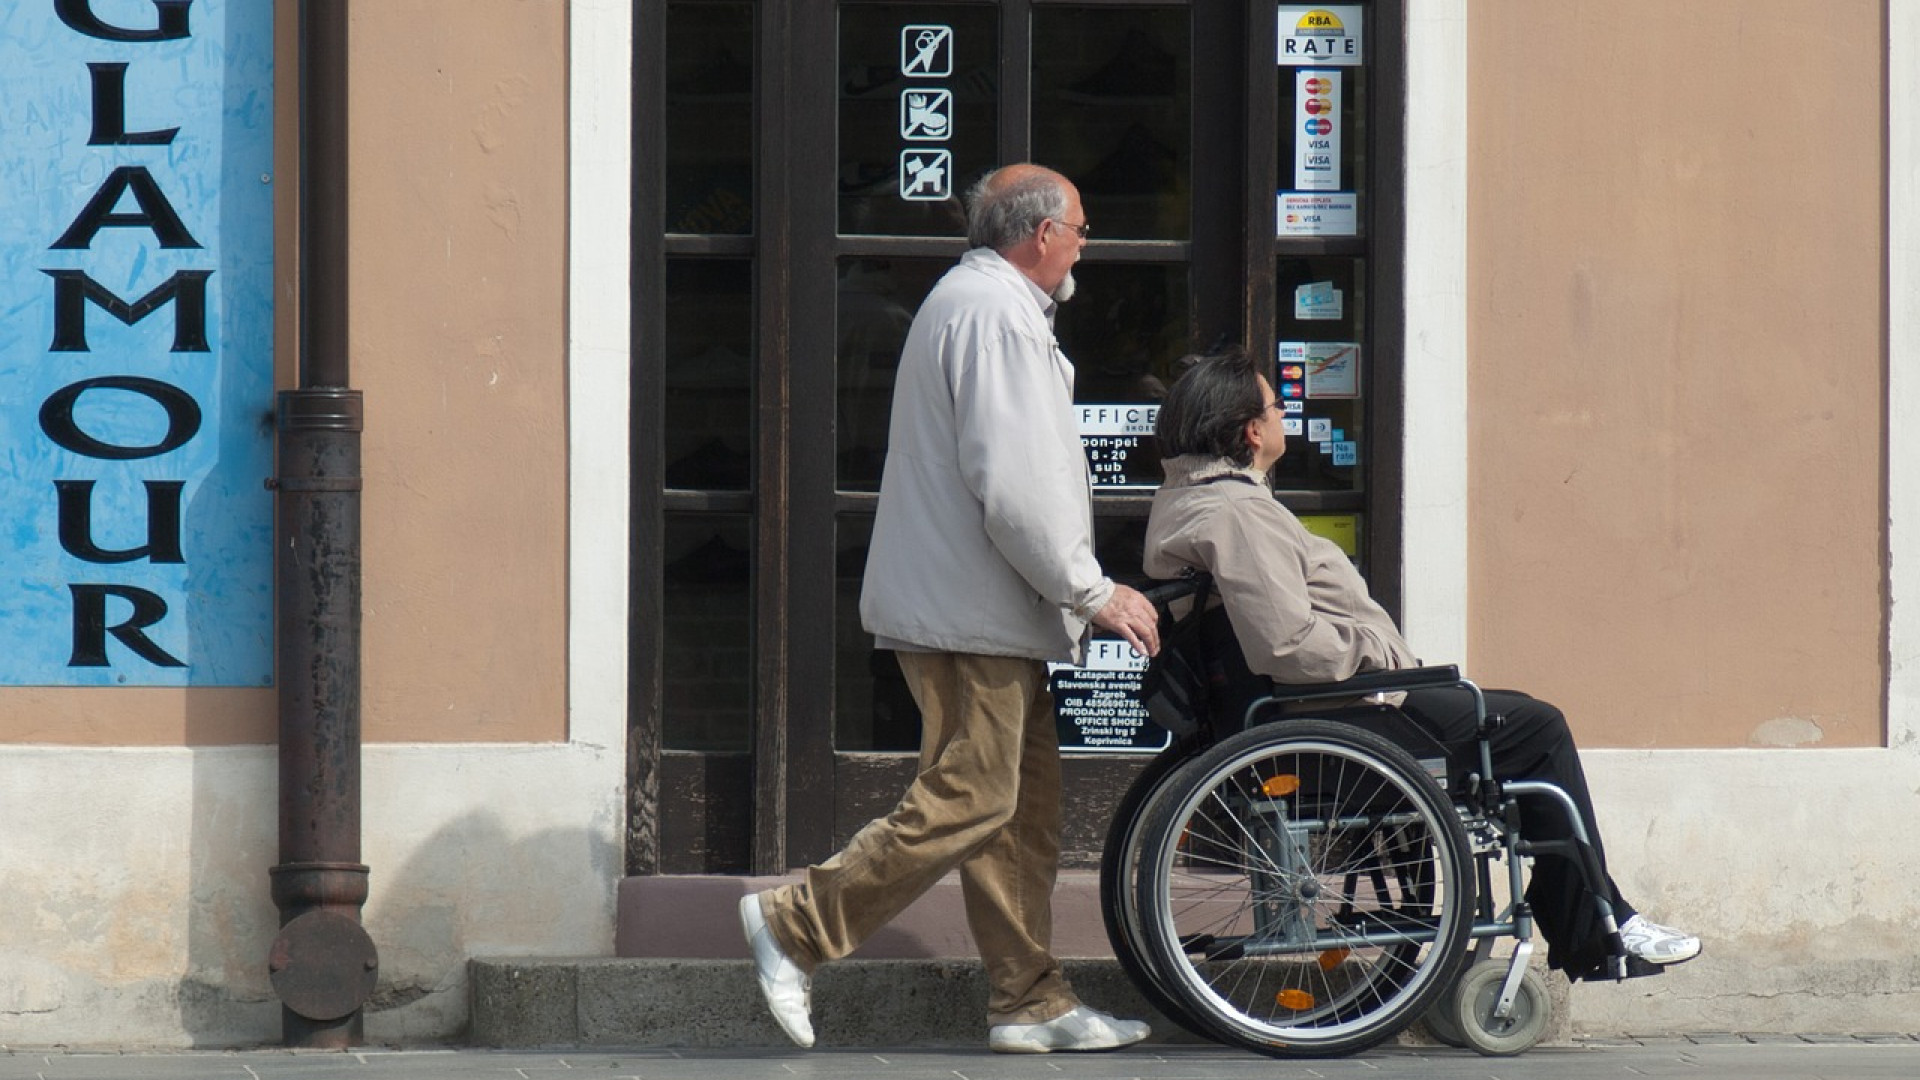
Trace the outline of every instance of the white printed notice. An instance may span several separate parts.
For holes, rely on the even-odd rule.
[[[1277,233],[1281,236],[1358,236],[1358,196],[1354,192],[1313,193],[1282,191],[1277,196]]]
[[[1155,488],[1159,483],[1158,459],[1153,453],[1152,435],[1159,408],[1157,404],[1133,403],[1087,403],[1075,405],[1079,431],[1094,486],[1101,488]]]
[[[1283,367],[1293,365],[1303,369],[1306,399],[1349,399],[1360,397],[1360,344],[1344,342],[1279,342],[1277,349],[1278,363]]]
[[[1277,63],[1281,66],[1359,66],[1363,61],[1363,12],[1360,5],[1336,5],[1314,6],[1282,5],[1277,8],[1278,21]]]
[[[1294,175],[1293,189],[1301,191],[1337,191],[1341,189],[1341,128],[1339,118],[1342,73],[1331,70],[1297,69],[1296,74],[1296,119]]]
[[[1147,659],[1122,640],[1095,639],[1090,642],[1084,666],[1049,664],[1051,686],[1057,710],[1057,726],[1060,748],[1065,752],[1130,753],[1155,753],[1169,745],[1172,737],[1151,721],[1139,698],[1139,687]]]

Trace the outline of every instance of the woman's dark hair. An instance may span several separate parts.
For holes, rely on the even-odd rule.
[[[1186,369],[1173,385],[1161,405],[1154,430],[1164,459],[1192,453],[1226,458],[1243,467],[1253,464],[1253,451],[1245,436],[1246,423],[1259,417],[1265,407],[1256,366],[1242,350],[1235,348],[1215,355],[1184,357],[1178,364]]]

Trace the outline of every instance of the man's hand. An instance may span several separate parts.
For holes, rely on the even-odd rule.
[[[1096,627],[1118,634],[1136,650],[1149,658],[1157,653],[1159,648],[1158,627],[1158,614],[1152,603],[1139,592],[1125,585],[1116,583],[1112,596],[1091,621]]]

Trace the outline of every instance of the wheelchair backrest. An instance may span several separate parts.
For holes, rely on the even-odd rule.
[[[1142,680],[1141,699],[1151,718],[1179,738],[1202,734],[1211,741],[1241,730],[1248,705],[1272,692],[1272,681],[1250,671],[1223,605],[1207,603],[1211,596],[1211,577],[1195,573],[1168,585],[1148,589],[1146,593],[1159,610],[1161,650],[1149,663]]]

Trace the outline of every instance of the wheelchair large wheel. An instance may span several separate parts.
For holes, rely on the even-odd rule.
[[[1288,720],[1235,735],[1180,768],[1153,799],[1139,837],[1136,908],[1151,963],[1167,992],[1219,1039],[1279,1057],[1319,1057],[1359,1052],[1399,1033],[1452,984],[1467,956],[1475,888],[1469,844],[1449,798],[1408,753],[1372,733],[1336,721]]]
[[[1188,1014],[1183,1004],[1166,991],[1162,978],[1152,967],[1141,929],[1137,906],[1138,837],[1154,798],[1174,771],[1195,757],[1202,748],[1196,740],[1182,740],[1169,747],[1146,766],[1123,796],[1114,813],[1103,850],[1100,871],[1101,906],[1107,935],[1116,957],[1128,978],[1154,1008],[1193,1034],[1208,1037],[1206,1029]]]

